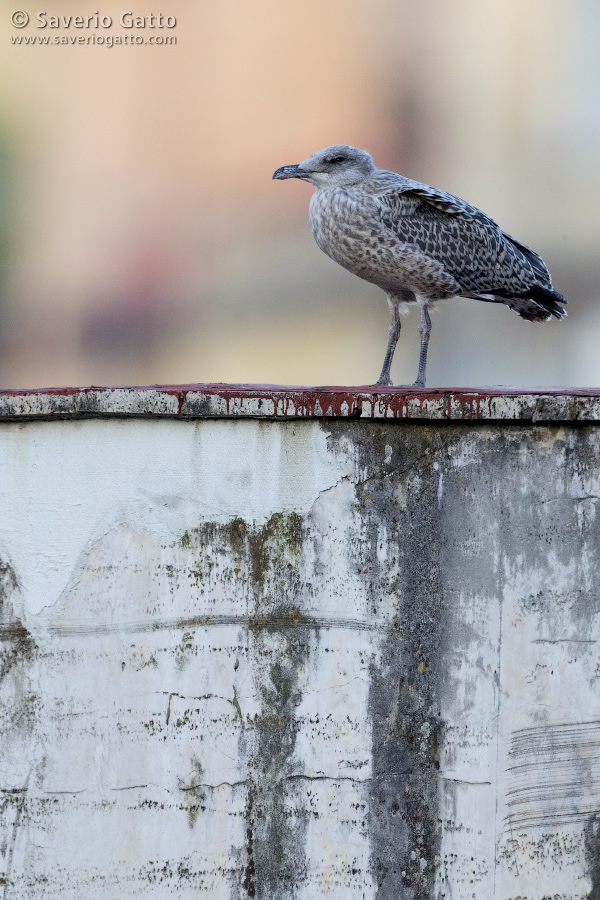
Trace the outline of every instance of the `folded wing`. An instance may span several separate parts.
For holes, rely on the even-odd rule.
[[[387,183],[376,198],[383,223],[402,242],[417,245],[423,253],[440,262],[461,286],[461,296],[506,304],[524,318],[532,320],[544,320],[553,315],[559,318],[567,314],[562,306],[567,301],[552,286],[551,276],[541,257],[529,248],[502,231],[498,225],[481,210],[453,195],[420,183],[396,176],[398,184]]]

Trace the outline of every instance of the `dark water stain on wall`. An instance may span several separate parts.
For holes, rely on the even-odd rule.
[[[248,771],[247,842],[247,863],[244,880],[248,896],[263,900],[292,897],[305,872],[305,838],[306,824],[296,799],[297,785],[289,778],[300,773],[299,764],[294,755],[298,727],[296,710],[302,699],[300,679],[309,654],[310,636],[303,625],[296,605],[302,588],[297,569],[303,534],[302,519],[296,514],[287,515],[275,514],[262,529],[247,528],[247,536],[255,595],[255,605],[248,636],[252,659],[256,659],[261,711],[251,721],[244,724]]]
[[[303,586],[298,569],[304,533],[302,518],[297,514],[276,513],[262,526],[236,519],[224,526],[211,524],[188,537],[187,541],[221,547],[245,576],[248,593],[248,624],[244,625],[248,657],[253,660],[253,675],[260,699],[260,711],[251,717],[238,705],[242,727],[239,742],[239,752],[247,767],[247,797],[245,813],[245,845],[243,855],[237,854],[239,862],[238,877],[232,885],[233,896],[271,900],[292,897],[305,875],[305,841],[306,825],[300,787],[295,777],[302,773],[295,753],[298,725],[296,711],[302,699],[301,682],[303,669],[310,652],[311,635],[297,607]]]
[[[565,624],[576,621],[579,607],[582,636],[599,613],[596,585],[586,586],[586,563],[595,572],[600,564],[600,517],[596,516],[597,442],[595,429],[583,426],[565,437],[557,428],[516,424],[482,433],[478,428],[381,423],[364,430],[358,422],[326,424],[332,448],[355,460],[357,527],[351,543],[375,613],[386,596],[396,598],[396,618],[390,631],[381,638],[379,657],[372,662],[369,704],[372,727],[372,781],[369,826],[372,873],[376,881],[378,900],[432,900],[441,839],[439,780],[439,750],[445,725],[440,714],[453,701],[447,682],[447,651],[469,645],[470,635],[464,616],[468,610],[489,608],[485,620],[495,620],[500,642],[497,660],[484,675],[500,685],[503,583],[514,574],[547,571],[549,558],[574,572],[573,591],[554,597],[551,577],[544,582],[544,590],[535,598],[540,638],[551,641],[565,636]],[[596,832],[588,831],[588,852],[593,885],[591,897],[600,899]],[[535,628],[535,610],[522,609]],[[460,594],[462,613],[455,602]]]
[[[2,687],[0,707],[0,736],[5,782],[1,785],[0,814],[0,865],[4,874],[0,876],[0,887],[4,888],[3,897],[12,889],[13,857],[18,834],[26,820],[28,783],[13,783],[9,774],[16,761],[21,759],[28,751],[35,725],[38,700],[29,683],[28,671],[37,649],[36,643],[15,613],[13,599],[19,589],[19,582],[15,571],[7,561],[0,558],[0,683]]]
[[[268,631],[253,635],[254,652],[268,657],[269,661],[264,669],[260,686],[261,712],[245,726],[248,751],[248,800],[246,813],[247,833],[247,861],[243,883],[248,895],[263,900],[292,897],[305,876],[305,855],[304,850],[306,826],[298,783],[291,779],[302,772],[294,755],[297,733],[296,710],[302,698],[299,681],[302,668],[308,656],[309,644],[303,627],[283,632]]]
[[[18,580],[13,568],[8,562],[0,558],[0,682],[20,659],[29,659],[35,646],[28,632],[24,627],[20,619],[15,615],[12,598],[18,589]]]
[[[7,561],[0,559],[0,682],[18,663],[30,661],[37,646],[27,629],[23,626],[21,619],[15,614],[12,598],[19,588],[18,578],[11,565]]]
[[[396,614],[391,628],[382,633],[379,657],[371,663],[369,701],[372,730],[372,777],[369,790],[369,835],[371,846],[371,874],[377,886],[376,900],[424,900],[431,897],[440,842],[438,776],[440,658],[445,624],[445,611],[439,562],[443,539],[435,494],[439,479],[432,477],[432,464],[444,445],[439,429],[373,425],[368,430],[336,423],[329,426],[333,444],[347,443],[362,475],[355,488],[361,531],[352,542],[375,614],[390,595],[396,598]],[[403,501],[399,503],[393,489],[403,487]]]

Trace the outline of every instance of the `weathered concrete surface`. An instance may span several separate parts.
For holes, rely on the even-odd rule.
[[[596,900],[600,895],[600,517],[600,428],[594,423],[375,421],[359,418],[280,420],[157,417],[4,421],[0,426],[0,884],[6,898],[220,898],[380,900]]]
[[[328,387],[288,387],[265,385],[204,384],[113,388],[58,388],[22,391],[0,391],[0,420],[32,418],[37,419],[99,415],[138,417],[161,416],[184,418],[333,418],[466,420],[575,421],[600,421],[600,389],[524,388],[453,388],[449,389],[369,386],[350,388]]]

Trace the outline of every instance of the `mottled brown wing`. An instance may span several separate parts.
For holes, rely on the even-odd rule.
[[[423,252],[442,263],[444,267],[461,285],[466,292],[522,294],[535,284],[551,288],[550,276],[541,258],[503,233],[497,224],[480,210],[457,197],[419,183],[406,181],[406,186],[386,191],[377,198],[383,223],[403,242],[416,244]]]

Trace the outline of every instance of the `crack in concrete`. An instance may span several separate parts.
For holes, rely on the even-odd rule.
[[[240,704],[238,699],[237,692],[235,685],[233,687],[233,700],[231,701],[235,709],[237,714],[241,721],[243,721],[243,717]]]
[[[80,794],[86,792],[89,788],[82,788],[84,789],[72,790],[54,790],[56,791],[48,790],[44,790],[44,794],[55,795],[75,795]]]
[[[125,791],[129,790],[140,789],[148,787],[148,784],[136,784],[138,785],[124,786],[125,787],[111,788],[110,790],[118,792],[121,791]]]
[[[543,639],[539,638],[541,639],[536,639],[531,642],[533,644],[548,644],[571,643],[590,644],[594,644],[598,642],[597,640],[593,639],[562,638],[556,639]]]

